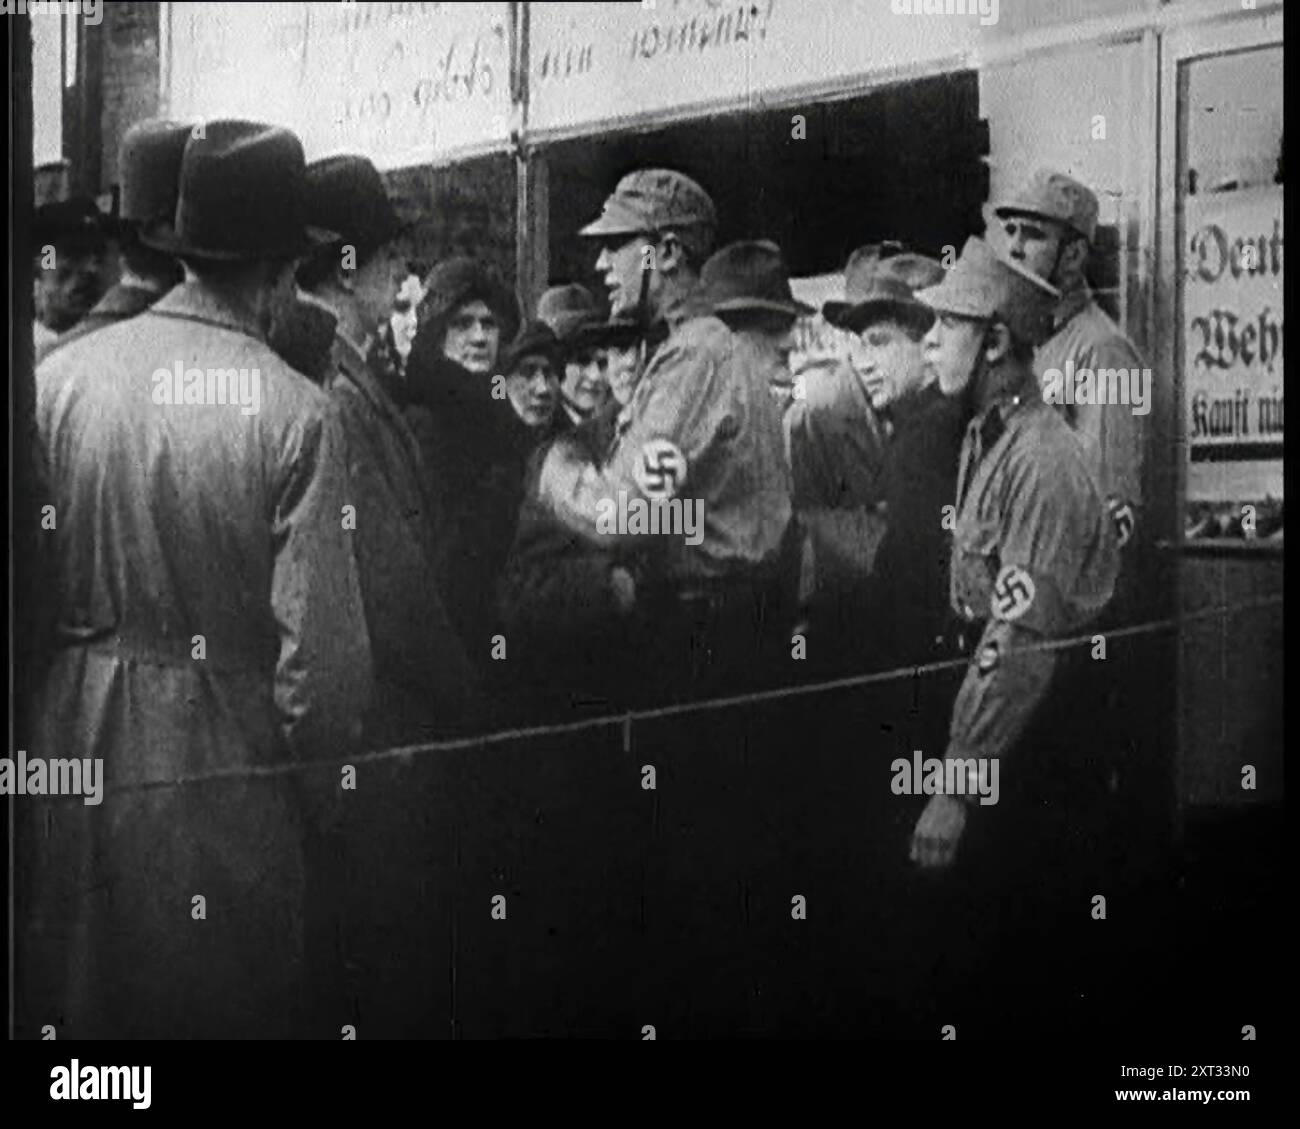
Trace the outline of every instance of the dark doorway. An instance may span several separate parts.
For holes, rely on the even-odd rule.
[[[936,255],[982,228],[980,207],[987,194],[987,126],[979,120],[977,75],[972,71],[894,85],[854,99],[775,110],[738,112],[643,133],[624,133],[557,144],[546,151],[550,162],[550,280],[581,281],[603,292],[592,269],[591,249],[575,236],[579,228],[599,213],[601,204],[621,176],[636,167],[663,165],[694,176],[713,196],[719,212],[721,244],[745,237],[769,237],[782,245],[795,277],[841,270],[850,251],[865,243],[891,237]],[[804,116],[803,130],[797,130],[796,114]]]

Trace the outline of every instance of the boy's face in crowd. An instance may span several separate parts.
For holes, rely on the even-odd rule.
[[[35,312],[40,321],[51,330],[63,332],[71,328],[87,314],[103,294],[105,287],[104,252],[86,248],[64,248],[55,246],[55,266],[44,267],[40,255],[36,259],[34,282]]]
[[[560,386],[561,395],[579,414],[588,415],[605,403],[609,394],[608,369],[608,351],[603,348],[581,349],[566,361],[563,380]]]
[[[617,317],[630,317],[636,315],[642,287],[643,265],[651,265],[656,251],[653,237],[643,234],[624,237],[615,237],[603,242],[595,264],[596,270],[601,273],[608,292],[611,315]],[[650,270],[647,296],[652,299],[658,292],[658,270]]]
[[[558,400],[558,381],[549,360],[543,356],[525,356],[516,365],[507,377],[507,395],[519,418],[529,427],[542,427],[552,419]]]
[[[946,396],[955,397],[961,395],[969,385],[980,357],[987,323],[983,321],[940,312],[923,340],[923,352],[925,367],[937,377],[940,390]]]
[[[1062,246],[1067,238],[1067,231],[1063,226],[1053,221],[1031,216],[1009,214],[999,218],[988,230],[989,242],[995,249],[1041,278],[1053,283]]]
[[[500,327],[496,316],[484,300],[476,300],[458,308],[449,320],[443,347],[444,356],[473,373],[490,375],[496,365],[500,341]]]
[[[639,356],[639,347],[634,344],[626,347],[610,347],[607,351],[607,378],[613,397],[623,406],[630,402],[637,383],[637,367]]]
[[[383,324],[384,320],[391,315],[398,291],[409,273],[408,263],[400,247],[393,243],[388,243],[376,250],[355,272],[354,293],[367,326],[373,331]]]
[[[893,319],[881,319],[866,326],[851,340],[849,354],[851,364],[864,386],[873,408],[881,409],[922,388],[928,381],[922,341]]]

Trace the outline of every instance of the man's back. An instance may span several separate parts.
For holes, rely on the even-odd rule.
[[[31,756],[103,759],[103,805],[57,804],[25,807],[29,843],[44,815],[39,852],[27,852],[19,882],[23,995],[19,1025],[56,1013],[61,1034],[83,1037],[270,1037],[294,1033],[301,999],[303,844],[295,777],[240,777],[197,784],[190,778],[217,770],[256,768],[287,758],[347,754],[369,687],[369,649],[342,507],[348,502],[337,424],[325,396],[281,362],[207,292],[187,284],[146,314],[61,348],[37,371],[38,423],[50,470],[51,537],[61,599],[58,641],[35,712]],[[155,370],[201,369],[258,371],[259,411],[245,415],[238,403],[166,403]],[[193,917],[196,894],[204,897],[206,918]]]

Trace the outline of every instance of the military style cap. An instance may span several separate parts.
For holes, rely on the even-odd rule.
[[[860,248],[851,254],[845,269],[845,298],[841,301],[829,301],[823,305],[822,314],[829,323],[853,332],[859,332],[874,320],[889,316],[924,327],[933,320],[933,312],[914,297],[916,290],[937,285],[944,275],[943,267],[935,260],[904,250],[901,244],[889,241]]]
[[[1035,346],[1040,345],[1051,336],[1053,312],[1061,296],[1058,290],[1012,261],[999,256],[988,243],[976,236],[967,240],[959,259],[938,285],[917,291],[914,297],[936,311],[981,320],[998,320],[1006,325],[1014,336]]]
[[[624,176],[604,204],[601,216],[580,230],[579,235],[590,237],[639,234],[691,227],[716,228],[716,213],[712,199],[696,181],[677,171],[665,169],[642,169]]]
[[[700,281],[705,300],[714,313],[745,312],[751,311],[776,313],[794,318],[814,313],[813,308],[795,299],[791,291],[787,269],[779,246],[768,240],[746,240],[733,243],[715,253],[702,267]]]
[[[1099,204],[1096,195],[1082,183],[1062,173],[1040,168],[1018,191],[1008,197],[991,203],[987,209],[998,218],[1013,214],[1034,216],[1060,222],[1086,238],[1091,245],[1094,240],[1099,214]]]

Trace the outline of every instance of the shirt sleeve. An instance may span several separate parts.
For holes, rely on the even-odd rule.
[[[1097,499],[1085,476],[1069,460],[1039,455],[1011,466],[1000,488],[1002,520],[998,541],[998,569],[991,588],[987,622],[956,700],[949,737],[948,757],[992,757],[1006,755],[1021,736],[1049,687],[1058,656],[1044,644],[1067,633],[1074,623],[1072,599],[1083,570],[1089,566],[1098,526]]]
[[[1142,472],[1144,449],[1144,421],[1148,416],[1136,414],[1133,405],[1109,403],[1099,404],[1074,405],[1074,423],[1081,435],[1085,437],[1097,463],[1096,472],[1104,495],[1131,506],[1136,517],[1142,502]],[[1104,369],[1142,370],[1142,361],[1133,347],[1123,336],[1111,336],[1088,348],[1079,359],[1078,364],[1091,370],[1100,386]],[[1145,412],[1149,412],[1152,389],[1148,382],[1146,392]]]
[[[728,352],[706,340],[665,343],[638,388],[630,421],[602,467],[591,462],[585,444],[571,436],[558,438],[547,455],[538,478],[537,496],[546,503],[564,525],[592,544],[612,549],[645,540],[633,534],[619,534],[610,518],[624,493],[628,502],[665,500],[692,492],[693,470],[735,423],[730,414],[723,369],[731,362]]]
[[[274,695],[289,746],[301,758],[327,757],[350,748],[359,740],[362,715],[371,693],[371,655],[351,538],[360,534],[343,528],[343,507],[348,500],[345,438],[334,405],[329,404],[302,424],[279,491],[272,527],[275,554],[271,599],[281,641]]]

